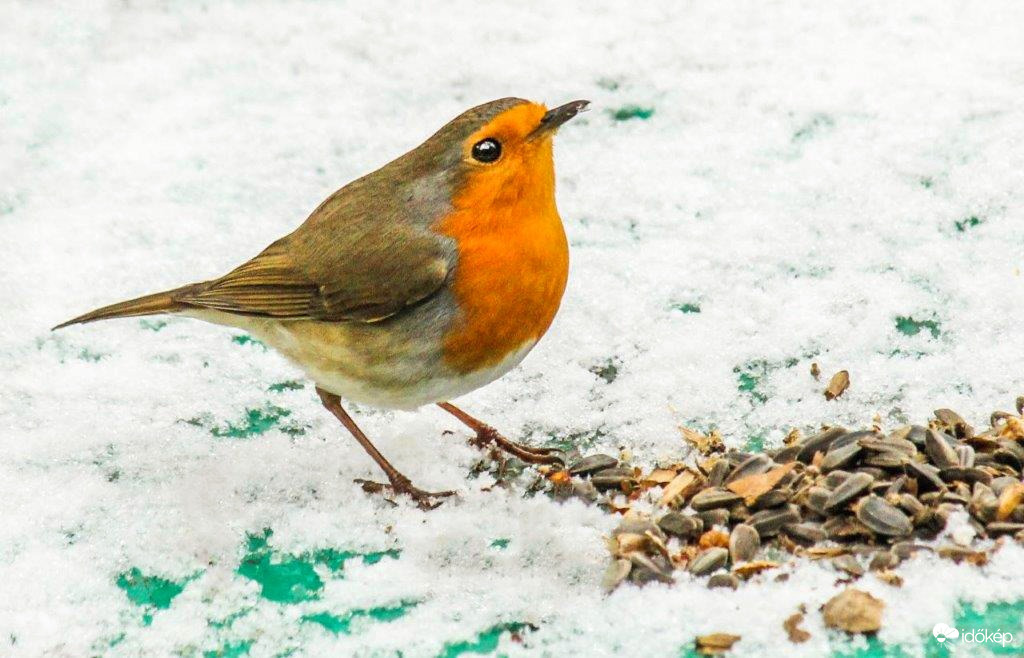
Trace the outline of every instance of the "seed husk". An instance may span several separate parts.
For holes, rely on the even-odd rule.
[[[812,637],[810,633],[804,630],[799,627],[803,621],[805,612],[804,606],[800,606],[800,610],[789,617],[784,621],[783,626],[790,641],[796,644],[805,642]]]
[[[685,504],[686,500],[695,494],[703,485],[702,478],[693,472],[688,470],[684,470],[674,477],[664,488],[659,504],[663,506],[675,507],[679,507]]]
[[[629,576],[633,563],[628,559],[619,558],[611,561],[606,570],[602,579],[602,587],[606,592],[610,592],[614,589]]]
[[[745,580],[758,573],[779,567],[779,563],[774,561],[764,560],[756,560],[742,563],[735,566],[732,570],[733,574]]]
[[[757,498],[771,490],[779,484],[785,476],[791,472],[796,465],[795,461],[769,470],[752,474],[733,480],[726,485],[728,490],[744,498],[746,504],[751,505]]]
[[[847,504],[869,488],[869,486],[874,482],[874,478],[870,474],[859,472],[852,475],[841,484],[834,489],[826,502],[824,507],[827,512]]]
[[[712,547],[698,554],[690,563],[688,567],[688,571],[693,574],[699,576],[705,575],[722,568],[726,565],[729,556],[729,552],[726,548],[718,547]]]
[[[710,635],[700,636],[695,639],[696,649],[699,654],[704,655],[716,655],[728,651],[735,643],[741,639],[741,636],[724,633],[715,633]]]
[[[1005,521],[1009,519],[1011,515],[1024,498],[1024,482],[1017,482],[1004,488],[998,498],[998,505],[996,515],[997,521]]]
[[[758,533],[752,526],[745,524],[738,524],[733,530],[729,538],[729,553],[732,563],[735,564],[752,560],[755,556],[760,547],[760,538]]]
[[[884,606],[884,602],[863,591],[852,588],[848,588],[831,599],[822,608],[823,615],[826,626],[844,631],[848,633],[871,633],[880,630]]]
[[[841,370],[834,374],[830,380],[824,391],[825,398],[830,401],[839,397],[846,391],[850,384],[849,372],[846,370]]]

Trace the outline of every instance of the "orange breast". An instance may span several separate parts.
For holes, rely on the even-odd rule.
[[[539,339],[549,327],[557,311],[566,285],[568,268],[568,246],[553,196],[554,177],[550,154],[550,140],[546,140],[547,158],[538,158],[541,165],[521,168],[514,177],[477,181],[465,186],[452,201],[456,210],[438,223],[438,230],[456,240],[458,253],[453,290],[462,315],[445,340],[444,352],[447,363],[460,372],[469,372],[496,365],[527,342]]]

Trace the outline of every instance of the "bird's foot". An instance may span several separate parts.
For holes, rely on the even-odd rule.
[[[422,511],[434,509],[442,504],[444,498],[456,495],[456,491],[428,492],[413,486],[410,480],[402,475],[393,479],[387,484],[357,478],[355,482],[361,485],[364,491],[368,493],[379,493],[385,491],[389,491],[395,495],[405,495],[410,497]]]
[[[558,450],[530,447],[507,439],[496,430],[487,424],[477,429],[477,435],[471,440],[471,444],[481,448],[493,446],[512,455],[525,462],[533,464],[551,464],[564,465],[562,458],[556,454]]]

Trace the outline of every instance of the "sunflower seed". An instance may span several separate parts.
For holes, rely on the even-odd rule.
[[[718,547],[712,547],[697,555],[689,564],[688,569],[692,574],[700,576],[705,575],[722,568],[726,565],[729,556],[729,552],[726,548]]]
[[[962,444],[955,447],[958,458],[958,466],[965,468],[970,468],[974,466],[976,455],[976,450],[970,445],[966,444]]]
[[[708,580],[708,589],[723,588],[729,588],[734,590],[738,588],[740,580],[731,574],[723,573],[711,575]]]
[[[894,450],[884,450],[886,451],[877,452],[867,457],[863,462],[865,465],[874,466],[885,469],[900,469],[908,460],[908,456],[901,452]]]
[[[963,438],[973,435],[973,430],[959,414],[949,409],[942,408],[934,411],[935,416],[940,425],[951,430],[953,435],[959,438]]]
[[[1018,482],[1019,478],[1008,476],[1001,476],[993,479],[989,486],[991,487],[993,491],[997,496],[1000,495],[1005,488]]]
[[[840,436],[847,432],[843,427],[831,427],[809,438],[801,445],[801,449],[797,455],[797,460],[806,464],[809,464],[817,452],[826,452],[832,443]]]
[[[826,505],[832,495],[832,491],[823,487],[813,486],[806,491],[804,504],[809,509],[823,516],[827,514]]]
[[[875,551],[870,560],[868,566],[869,570],[874,571],[878,571],[888,569],[896,566],[900,560],[892,551],[884,551]]]
[[[832,559],[832,564],[838,569],[857,577],[863,576],[865,572],[864,569],[853,555],[845,554],[836,557]]]
[[[640,585],[655,580],[667,583],[675,582],[672,576],[672,566],[663,556],[656,556],[652,557],[639,552],[629,554],[629,559],[633,566],[629,574],[630,581]]]
[[[724,484],[728,484],[742,478],[753,475],[764,473],[777,466],[771,458],[764,454],[755,454],[736,466],[726,479]]]
[[[899,509],[876,495],[867,495],[857,506],[856,515],[859,520],[875,533],[888,536],[903,536],[908,535],[913,531],[913,526],[909,518]]]
[[[616,467],[602,470],[594,474],[591,478],[591,482],[598,490],[619,489],[625,490],[631,488],[636,482],[633,469],[629,467]]]
[[[798,508],[792,504],[785,507],[760,511],[750,517],[746,522],[754,528],[762,539],[776,535],[783,525],[799,523],[801,519]]]
[[[670,512],[662,517],[658,522],[658,527],[667,534],[683,538],[698,537],[703,531],[704,524],[700,518],[683,514],[678,512]]]
[[[870,474],[859,472],[852,475],[841,484],[835,488],[829,498],[826,502],[824,507],[826,511],[831,511],[848,503],[865,491],[874,482],[874,478]]]
[[[912,495],[907,493],[898,496],[898,506],[905,512],[912,517],[913,517],[921,513],[926,508],[919,499]]]
[[[718,508],[728,507],[742,500],[740,496],[730,491],[723,489],[712,488],[703,490],[693,496],[690,502],[691,507],[696,511],[701,512]]]
[[[718,487],[722,485],[732,467],[728,460],[719,458],[708,472],[707,476],[709,485],[713,487]]]
[[[568,470],[571,475],[582,475],[591,474],[603,470],[614,467],[618,465],[618,460],[607,455],[601,454],[594,454],[581,459],[569,466]]]
[[[844,482],[854,473],[842,470],[836,470],[827,474],[822,481],[822,484],[827,488],[833,490]]]
[[[979,468],[971,468],[955,467],[940,470],[939,475],[941,479],[947,482],[960,482],[972,485],[977,482],[988,484],[992,483],[992,476],[985,471]]]
[[[834,445],[829,449],[821,463],[821,470],[825,472],[841,468],[855,461],[862,451],[862,447],[857,443],[853,443],[836,448]]]
[[[760,538],[758,533],[752,526],[745,524],[740,524],[735,527],[730,535],[729,542],[729,552],[732,563],[735,564],[752,560],[760,547]]]
[[[985,526],[987,532],[990,536],[994,537],[1007,534],[1013,534],[1024,530],[1024,523],[1004,522],[992,522]]]
[[[908,441],[900,439],[884,438],[878,438],[873,436],[861,439],[857,443],[864,449],[874,453],[887,452],[896,452],[904,454],[908,456],[913,456],[917,451],[916,445]]]
[[[753,500],[749,507],[756,511],[778,506],[788,501],[792,497],[792,492],[788,489],[773,489],[762,494]]]
[[[729,510],[722,508],[718,508],[702,512],[697,515],[699,519],[703,522],[705,528],[710,528],[716,526],[726,526],[730,519],[730,514]]]
[[[803,523],[787,524],[781,527],[782,533],[799,543],[803,545],[812,545],[822,542],[827,538],[827,534],[822,528],[820,524],[808,522]]]
[[[802,448],[799,444],[794,444],[781,449],[772,454],[772,457],[775,462],[779,464],[786,464],[797,460],[797,457]]]
[[[829,539],[840,541],[846,541],[856,539],[869,539],[873,536],[871,530],[857,519],[843,516],[836,516],[827,520],[822,527],[827,534]]]
[[[956,452],[950,441],[945,438],[947,435],[942,434],[933,429],[927,431],[925,449],[932,463],[939,468],[951,468],[959,465],[959,460]]]
[[[929,464],[911,461],[905,464],[905,471],[909,476],[914,477],[917,481],[919,486],[926,483],[930,488],[942,491],[946,490],[946,486],[939,475],[939,469]]]
[[[889,434],[889,439],[898,439],[910,441],[919,449],[923,448],[925,444],[925,438],[927,430],[925,427],[918,425],[906,425],[901,427]]]

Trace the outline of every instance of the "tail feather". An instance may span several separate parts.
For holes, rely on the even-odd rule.
[[[71,325],[115,318],[132,317],[174,312],[183,310],[189,306],[176,300],[177,296],[193,288],[195,286],[186,286],[177,289],[156,293],[102,307],[69,320],[55,326],[52,330],[60,329]]]

